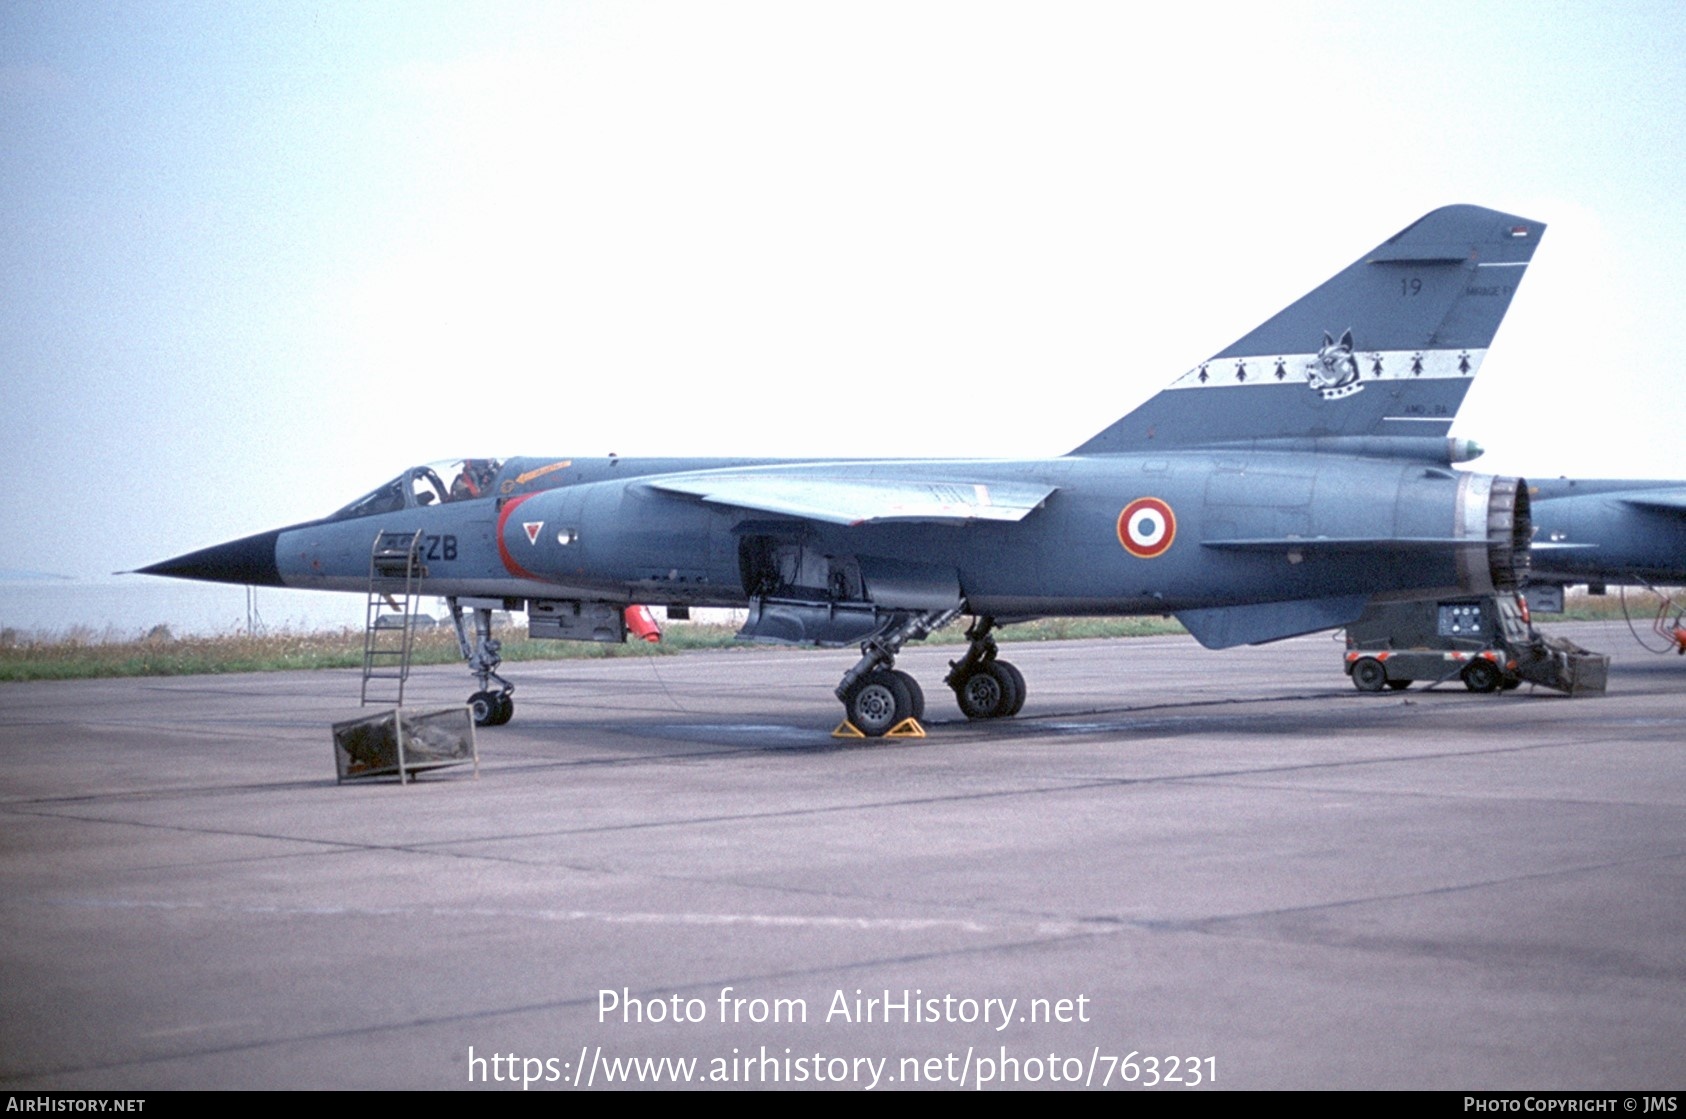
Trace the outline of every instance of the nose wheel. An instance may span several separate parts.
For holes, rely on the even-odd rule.
[[[461,653],[480,688],[468,698],[467,705],[477,726],[499,726],[508,723],[514,713],[513,686],[495,670],[501,663],[501,643],[492,637],[491,606],[473,606],[474,642],[470,641],[463,605],[454,597],[447,599]],[[499,687],[492,688],[494,680]]]
[[[512,696],[510,692],[481,691],[474,693],[467,702],[476,726],[498,726],[507,723],[513,715],[514,707]]]

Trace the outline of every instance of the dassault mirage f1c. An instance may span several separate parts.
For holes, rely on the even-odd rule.
[[[1686,480],[1598,480],[1557,478],[1529,487],[1536,523],[1526,598],[1536,610],[1562,611],[1566,586],[1584,582],[1593,594],[1604,594],[1610,585],[1622,587],[1622,612],[1628,613],[1627,587],[1645,587],[1643,612],[1652,613],[1651,628],[1660,645],[1634,627],[1634,618],[1628,614],[1629,627],[1640,644],[1652,652],[1686,654],[1686,600],[1677,589],[1686,581]]]
[[[1531,527],[1525,482],[1451,469],[1480,450],[1447,434],[1545,228],[1540,222],[1460,204],[1425,215],[1063,457],[1024,460],[476,459],[412,469],[329,516],[193,552],[143,569],[144,573],[252,585],[369,592],[372,543],[388,532],[415,541],[418,592],[446,597],[479,691],[469,700],[480,723],[506,722],[514,708],[489,625],[492,608],[526,609],[533,637],[622,641],[627,604],[748,607],[742,639],[861,647],[837,689],[847,722],[866,736],[882,735],[923,716],[922,687],[894,664],[903,645],[969,614],[968,647],[944,679],[967,717],[1013,716],[1025,700],[1024,676],[996,654],[995,626],[1045,615],[1175,615],[1206,648],[1255,643],[1346,625],[1374,601],[1514,591],[1527,568]]]
[[[1529,585],[1535,587],[1585,583],[1601,590],[1607,585],[1677,585],[1686,579],[1686,480],[1598,480],[1558,478],[1531,485],[1530,496],[1537,513],[1537,533],[1534,540]]]

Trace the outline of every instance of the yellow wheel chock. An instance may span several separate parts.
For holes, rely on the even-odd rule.
[[[922,738],[927,737],[926,731],[917,719],[909,717],[897,724],[885,733],[885,738]],[[868,737],[849,720],[845,718],[831,733],[831,737],[847,739],[863,739]]]

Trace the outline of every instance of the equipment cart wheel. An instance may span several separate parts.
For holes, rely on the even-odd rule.
[[[1382,691],[1388,684],[1386,668],[1379,660],[1373,657],[1362,657],[1354,663],[1351,673],[1352,682],[1357,689],[1364,692],[1377,693]]]
[[[1499,669],[1490,661],[1483,659],[1476,659],[1466,666],[1461,674],[1464,683],[1470,691],[1478,693],[1490,693],[1498,690],[1502,682],[1502,675]]]

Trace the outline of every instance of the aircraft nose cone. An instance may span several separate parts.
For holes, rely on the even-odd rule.
[[[214,582],[263,586],[283,586],[276,559],[276,547],[280,530],[273,530],[200,550],[139,569],[138,573]]]

